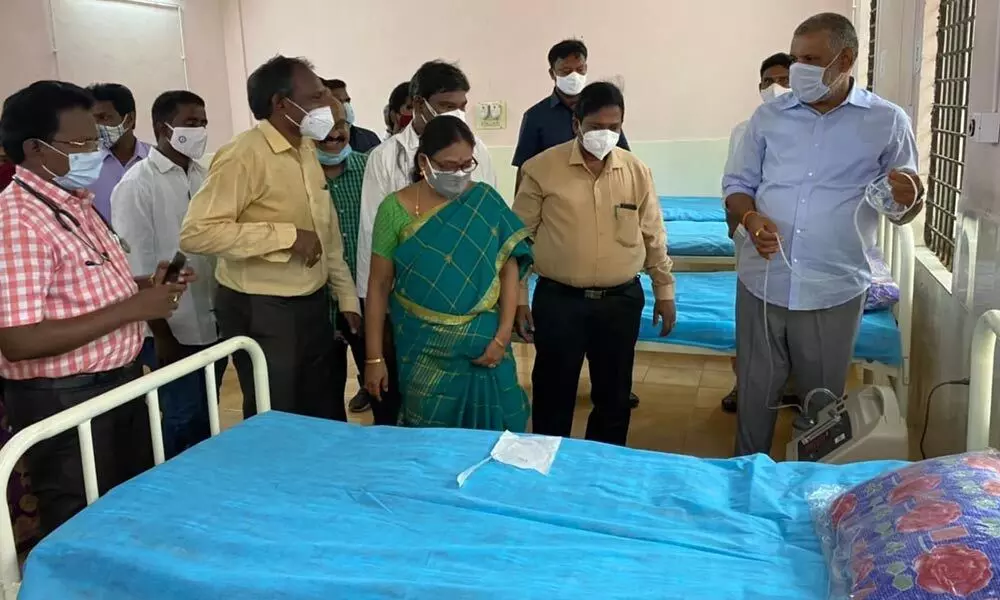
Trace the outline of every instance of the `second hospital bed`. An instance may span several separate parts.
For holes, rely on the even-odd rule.
[[[674,263],[675,269],[682,270],[713,268],[730,268],[734,263],[734,243],[729,237],[721,197],[694,197],[660,196],[659,201],[667,233],[668,253]]]

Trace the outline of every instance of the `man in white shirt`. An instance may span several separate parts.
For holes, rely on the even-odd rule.
[[[190,199],[201,187],[207,171],[198,161],[204,154],[207,142],[207,118],[204,100],[189,91],[168,91],[157,97],[152,108],[153,126],[158,145],[149,152],[148,158],[130,169],[115,188],[111,198],[112,220],[116,231],[132,245],[128,260],[133,273],[152,273],[159,261],[171,260],[179,249],[179,233]],[[201,276],[191,285],[170,319],[148,322],[155,341],[157,365],[162,367],[199,351],[217,342],[219,338],[214,312],[215,278],[210,275],[214,272],[214,258],[190,254],[186,264]],[[203,372],[199,371],[160,389],[165,453],[168,458],[209,437],[207,395]],[[216,363],[216,385],[220,384],[227,362],[223,360]]]
[[[451,115],[464,120],[470,87],[468,80],[462,71],[454,65],[440,61],[423,63],[409,83],[412,106],[412,120],[401,132],[389,138],[369,153],[362,189],[357,257],[357,290],[363,306],[366,295],[370,266],[373,226],[378,207],[387,196],[411,184],[417,150],[421,136],[427,123],[436,116]],[[472,174],[472,180],[496,187],[496,176],[487,146],[477,136],[474,152],[478,167]],[[386,346],[384,352],[390,377],[388,394],[383,393],[381,401],[398,411],[398,383],[395,374],[394,353],[390,336],[391,327],[385,327]]]
[[[789,78],[789,70],[793,60],[787,53],[776,53],[763,61],[760,68],[760,78],[758,89],[762,102],[767,102],[790,91]],[[736,125],[732,130],[729,142],[727,161],[723,173],[731,172],[733,165],[734,157],[738,155],[741,143],[749,121],[748,119]],[[734,220],[731,214],[727,211],[727,221],[729,228],[729,235],[733,239],[735,247],[735,256],[738,264],[741,248],[746,242],[746,234],[743,226]],[[721,405],[724,412],[736,413],[737,390],[735,383],[732,391],[722,399]],[[736,363],[733,359],[733,368],[735,373]],[[754,251],[751,243],[750,252]]]

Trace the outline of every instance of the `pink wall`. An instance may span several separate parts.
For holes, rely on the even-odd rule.
[[[232,137],[233,132],[223,32],[222,10],[218,0],[189,0],[183,3],[184,42],[187,58],[187,72],[191,89],[203,97],[208,105],[210,124],[210,147],[214,148]],[[14,91],[36,80],[56,78],[59,74],[52,39],[48,0],[0,0],[0,79],[0,98],[5,98]],[[140,132],[149,131],[149,105],[138,107]],[[113,32],[93,32],[96,44],[102,35],[113,35]],[[116,81],[115,73],[109,71],[101,80]],[[147,76],[155,81],[156,73],[151,71]],[[76,81],[83,86],[91,81]]]
[[[513,145],[523,110],[550,92],[546,56],[549,46],[565,37],[583,38],[591,49],[590,68],[592,79],[623,76],[628,110],[626,125],[631,137],[638,140],[722,138],[757,105],[757,70],[763,57],[788,48],[793,28],[807,16],[821,11],[836,11],[851,16],[852,0],[618,0],[577,0],[571,3],[552,0],[508,0],[504,2],[470,2],[462,0],[404,3],[393,0],[275,2],[271,0],[241,0],[247,65],[251,70],[276,52],[305,56],[314,61],[321,75],[346,79],[362,125],[381,130],[381,110],[393,85],[409,78],[422,61],[438,58],[459,62],[471,80],[473,101],[506,100],[509,112],[507,130],[480,133],[490,145]]]

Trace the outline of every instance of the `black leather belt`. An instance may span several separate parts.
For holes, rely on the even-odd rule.
[[[637,275],[636,277],[629,281],[620,285],[604,288],[578,288],[564,284],[550,279],[544,278],[539,278],[539,284],[549,286],[556,290],[560,293],[565,295],[584,298],[590,300],[599,300],[606,297],[623,295],[629,290],[640,283]]]
[[[138,359],[127,365],[106,371],[95,373],[88,373],[56,378],[40,378],[21,380],[6,380],[5,384],[9,389],[36,390],[48,390],[75,389],[101,385],[111,382],[115,382],[140,369]]]

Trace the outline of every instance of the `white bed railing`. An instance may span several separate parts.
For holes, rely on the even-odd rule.
[[[92,504],[99,496],[91,423],[94,418],[144,395],[148,409],[155,465],[164,462],[164,453],[158,392],[158,388],[200,369],[204,370],[208,400],[209,423],[212,437],[220,432],[220,426],[215,369],[215,362],[239,351],[246,351],[250,356],[253,368],[257,414],[270,411],[269,382],[265,356],[260,346],[249,337],[235,337],[195,354],[29,426],[12,437],[0,451],[0,481],[5,489],[17,462],[33,445],[76,427],[79,438],[87,503]],[[0,599],[15,600],[21,581],[15,540],[9,510],[3,510],[0,519]]]
[[[993,405],[993,385],[995,349],[997,340],[1000,335],[1000,310],[989,310],[979,317],[975,327],[971,343],[970,370],[970,381],[968,405],[966,448],[971,451],[986,449],[990,442],[991,420]]]

